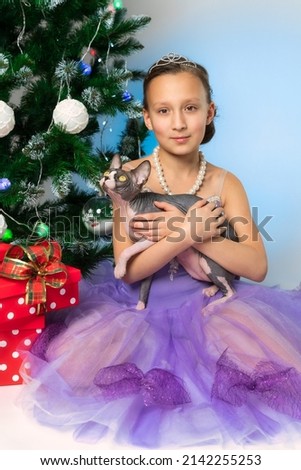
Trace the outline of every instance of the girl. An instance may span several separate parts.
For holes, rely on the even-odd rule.
[[[24,361],[31,364],[30,377],[23,371],[24,378],[28,383],[24,400],[41,423],[57,426],[73,426],[77,438],[93,441],[110,434],[123,443],[147,447],[201,445],[226,446],[284,442],[286,434],[290,445],[292,429],[300,430],[301,418],[301,327],[300,320],[301,292],[287,292],[237,280],[235,284],[235,295],[222,302],[213,302],[201,292],[207,283],[192,278],[173,260],[191,247],[213,259],[233,274],[255,281],[262,281],[266,275],[267,261],[262,240],[251,217],[247,196],[240,181],[232,174],[206,161],[199,147],[214,136],[215,105],[212,100],[208,74],[202,66],[176,54],[170,54],[163,57],[150,68],[144,81],[144,119],[148,128],[154,131],[159,145],[148,158],[152,170],[145,189],[160,193],[190,193],[202,196],[206,201],[197,202],[185,216],[168,203],[157,203],[164,213],[151,213],[133,218],[131,225],[134,232],[157,242],[129,262],[124,280],[118,281],[114,278],[111,262],[102,262],[91,283],[82,282],[81,304],[67,312],[64,324],[55,323],[48,326]],[[114,254],[116,262],[125,248],[133,243],[127,234],[119,209],[114,207]],[[147,308],[141,311],[135,310],[140,280],[152,274],[154,276]],[[234,227],[240,241],[236,242],[223,238],[221,226],[226,217]],[[142,160],[126,163],[127,170],[136,167]]]
[[[196,194],[212,202],[206,206],[204,202],[199,203],[190,210],[181,227],[185,235],[175,243],[174,237],[168,237],[167,224],[157,224],[158,214],[144,214],[141,222],[133,220],[132,227],[136,232],[155,240],[162,240],[158,244],[135,259],[129,267],[126,277],[127,282],[133,282],[157,271],[174,257],[192,245],[198,250],[216,260],[227,269],[235,274],[257,281],[263,280],[266,273],[267,261],[262,241],[252,220],[246,194],[241,184],[235,176],[207,162],[204,170],[204,157],[199,151],[199,146],[211,140],[214,134],[215,105],[212,101],[208,74],[204,68],[184,58],[171,54],[157,62],[150,70],[144,82],[144,119],[147,127],[155,133],[159,146],[149,158],[152,169],[147,185],[152,191],[162,193],[191,193]],[[221,233],[219,226],[225,219],[223,212],[234,225],[241,242],[239,244],[221,237],[215,240],[220,243],[211,243],[211,239]],[[174,210],[171,205],[157,203],[158,207],[172,211],[166,218],[173,217],[181,218],[181,213]],[[126,244],[115,239],[115,257],[117,261]],[[137,166],[141,160],[124,166],[130,168]],[[221,200],[222,207],[215,208],[216,202]],[[120,238],[127,238],[123,230]],[[195,243],[200,238],[203,243]]]

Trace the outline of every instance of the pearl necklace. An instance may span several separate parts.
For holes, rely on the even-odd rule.
[[[163,169],[160,163],[159,156],[159,152],[160,148],[158,145],[153,151],[155,167],[158,179],[161,187],[167,195],[173,195],[169,188],[166,182],[164,175]],[[195,182],[192,187],[186,194],[190,194],[195,195],[199,189],[203,182],[205,176],[206,170],[206,161],[202,153],[200,151],[199,165],[199,169],[197,177]]]

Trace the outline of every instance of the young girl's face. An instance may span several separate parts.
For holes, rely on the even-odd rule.
[[[156,138],[161,148],[170,153],[175,154],[179,154],[190,153],[198,150],[200,144],[204,137],[206,126],[214,119],[215,107],[213,102],[208,103],[205,89],[200,79],[192,73],[186,72],[180,72],[173,74],[164,74],[153,79],[149,84],[147,94],[148,109],[144,111],[144,118],[146,126],[155,133]]]

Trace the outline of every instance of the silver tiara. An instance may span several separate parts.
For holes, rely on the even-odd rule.
[[[195,68],[197,68],[197,64],[196,63],[191,61],[187,58],[178,54],[174,53],[170,53],[166,55],[165,55],[158,60],[148,71],[148,74],[152,72],[155,68],[165,66],[170,64],[174,64],[183,65]]]

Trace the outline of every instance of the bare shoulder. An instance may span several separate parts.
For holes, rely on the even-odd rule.
[[[214,194],[218,194],[221,198],[223,207],[230,205],[234,207],[239,203],[243,204],[243,205],[247,204],[247,196],[243,185],[241,181],[235,174],[230,171],[226,169],[212,164],[208,162],[207,175],[207,183],[208,187],[214,190]]]
[[[225,175],[224,188],[224,190],[228,193],[245,193],[245,190],[243,184],[239,178],[233,173],[229,171],[227,171]]]
[[[225,182],[226,183],[231,185],[232,184],[241,184],[241,183],[238,177],[233,173],[226,169],[222,167],[217,166],[209,162],[207,162],[207,172],[209,177],[216,179],[221,177],[224,176]]]
[[[206,179],[205,177],[204,192],[207,194],[213,194],[221,196],[223,200],[224,196],[233,190],[236,191],[241,187],[242,189],[242,185],[239,179],[232,173],[226,169],[222,167],[217,166],[207,161]]]
[[[228,171],[225,177],[224,185],[222,193],[222,202],[226,212],[229,217],[234,217],[238,214],[243,217],[247,220],[251,220],[249,200],[244,186],[241,181],[236,175],[229,171]]]

